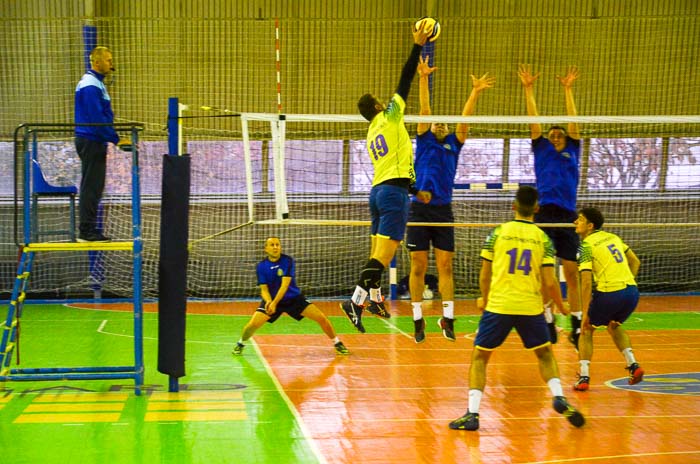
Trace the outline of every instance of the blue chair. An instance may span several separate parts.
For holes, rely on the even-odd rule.
[[[72,242],[76,242],[76,214],[75,199],[79,189],[75,185],[65,186],[59,186],[51,185],[46,179],[42,171],[39,163],[36,159],[32,159],[32,220],[33,224],[32,233],[32,241],[37,243],[40,236],[45,235],[61,235],[68,234]],[[69,197],[70,226],[70,230],[51,230],[41,231],[39,226],[38,217],[38,205],[40,197]]]

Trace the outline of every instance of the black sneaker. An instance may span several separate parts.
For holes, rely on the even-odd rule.
[[[478,430],[479,426],[479,413],[470,413],[468,410],[463,416],[449,423],[449,428],[453,430],[462,430],[473,431]]]
[[[418,320],[414,320],[414,338],[416,343],[421,343],[425,341],[425,322],[423,318]]]
[[[339,343],[334,344],[335,351],[339,354],[342,355],[346,355],[350,354],[349,350],[346,347],[342,342],[342,341],[337,342]]]
[[[631,364],[626,368],[629,372],[628,385],[635,385],[643,380],[644,371],[637,362]]]
[[[381,302],[370,301],[367,307],[367,311],[373,314],[382,318],[389,319],[391,316],[389,312],[385,309],[383,297]]]
[[[444,316],[437,320],[438,325],[441,329],[444,337],[451,341],[455,341],[456,339],[454,332],[454,319],[448,318]]]
[[[242,355],[243,350],[245,347],[245,345],[239,342],[238,341],[232,351],[232,354],[237,355]]]
[[[105,236],[98,232],[90,234],[80,234],[78,238],[77,237],[77,242],[86,243],[90,242],[97,243],[110,242],[111,238]]]
[[[352,324],[356,327],[359,332],[364,333],[366,332],[361,320],[363,308],[350,300],[346,300],[340,303],[340,307],[348,317]]]
[[[555,396],[553,399],[553,407],[555,411],[563,415],[572,425],[576,427],[580,427],[584,425],[585,421],[584,416],[571,405],[568,402],[565,397],[561,396]]]

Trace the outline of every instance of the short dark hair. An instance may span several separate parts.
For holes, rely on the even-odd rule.
[[[599,230],[603,226],[604,222],[604,218],[602,213],[596,208],[592,207],[588,207],[580,209],[579,213],[585,217],[587,221],[593,224],[595,230]]]
[[[558,130],[562,131],[565,136],[569,135],[568,134],[567,130],[562,126],[558,125],[552,125],[547,131],[547,136],[553,130]]]
[[[538,192],[536,188],[528,185],[524,185],[519,187],[518,191],[516,193],[516,206],[518,214],[525,216],[532,216],[534,213],[537,205],[538,197]]]
[[[378,112],[376,108],[377,100],[371,93],[367,93],[362,96],[358,101],[357,105],[360,113],[367,121],[371,122]]]

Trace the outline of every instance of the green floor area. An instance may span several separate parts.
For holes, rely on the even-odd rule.
[[[180,380],[182,394],[179,399],[167,396],[168,377],[158,372],[157,314],[147,313],[143,318],[145,374],[144,395],[133,395],[133,380],[22,382],[0,383],[0,462],[13,464],[36,463],[203,463],[236,462],[289,464],[323,462],[307,439],[286,397],[270,374],[266,362],[250,347],[244,356],[233,359],[230,352],[249,316],[189,315],[187,319],[186,376]],[[20,352],[21,367],[65,367],[133,364],[133,317],[129,312],[84,310],[54,304],[50,305],[25,305],[21,323]],[[631,330],[649,330],[700,329],[700,312],[668,313],[637,313],[624,325]],[[286,316],[274,324],[266,324],[258,334],[320,334],[319,326],[310,321],[297,322]],[[385,320],[368,316],[365,323],[368,333],[413,332],[412,318],[407,315]],[[478,316],[457,317],[457,334],[473,333],[478,324]],[[333,316],[331,320],[340,336],[356,332],[345,317]],[[438,332],[437,317],[428,317],[427,332]],[[560,326],[567,327],[567,318],[559,316]]]

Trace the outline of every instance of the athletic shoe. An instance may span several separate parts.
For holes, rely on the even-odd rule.
[[[553,399],[553,407],[555,411],[563,415],[572,425],[576,427],[580,427],[584,425],[585,421],[584,416],[571,405],[568,402],[565,397],[561,396],[555,396]]]
[[[350,354],[349,350],[346,347],[342,342],[342,341],[337,342],[339,343],[334,344],[335,351],[339,354],[342,355],[346,355]]]
[[[479,426],[479,413],[470,413],[468,410],[463,416],[449,423],[449,428],[455,430],[462,430],[473,431],[478,430]]]
[[[363,308],[350,300],[346,300],[340,303],[340,307],[344,312],[347,316],[352,324],[356,327],[359,332],[364,333],[366,332],[361,320]]]
[[[590,379],[589,376],[581,376],[579,375],[577,382],[573,385],[573,389],[577,391],[585,391],[589,390]]]
[[[97,243],[110,242],[111,238],[105,236],[100,233],[95,232],[97,233],[85,234],[86,235],[80,234],[77,239],[77,242],[86,243],[90,242]]]
[[[635,362],[625,368],[629,371],[628,385],[632,385],[637,384],[643,380],[644,370],[640,367],[638,363]]]
[[[237,355],[242,355],[243,350],[245,346],[245,345],[239,342],[238,341],[232,351],[232,354]]]
[[[425,341],[425,322],[423,318],[418,320],[414,320],[414,338],[416,343],[421,343]]]
[[[389,319],[391,316],[389,312],[385,308],[384,303],[384,299],[380,302],[370,301],[368,306],[367,311],[373,314],[382,318]]]
[[[454,319],[449,318],[442,316],[438,321],[438,326],[441,328],[443,336],[447,339],[451,341],[455,341],[456,339],[454,332]]]

